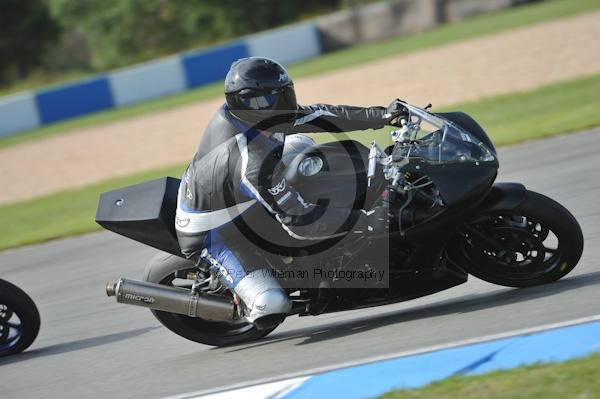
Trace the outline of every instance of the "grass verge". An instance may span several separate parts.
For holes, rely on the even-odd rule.
[[[2,221],[2,228],[0,232],[0,249],[10,248],[88,232],[101,229],[94,221],[99,194],[116,188],[134,184],[162,176],[181,176],[185,167],[181,165],[137,174],[130,176],[115,179],[91,186],[78,189],[65,191],[29,201],[0,207],[0,221]]]
[[[581,130],[600,125],[600,75],[593,75],[542,87],[535,90],[494,97],[438,109],[434,107],[433,111],[440,112],[461,110],[473,116],[491,137],[495,145],[499,146],[512,144],[558,134]],[[387,134],[366,134],[362,132],[347,133],[347,136],[366,145],[374,138],[382,145],[391,143]],[[318,133],[312,135],[319,143],[339,139],[339,134]]]
[[[428,31],[372,44],[358,46],[328,54],[291,66],[290,74],[295,77],[307,76],[363,63],[391,56],[460,41],[513,28],[570,16],[593,10],[600,9],[600,3],[596,0],[552,0],[522,6],[472,18],[461,22],[443,25]],[[150,113],[216,97],[222,96],[222,83],[218,82],[204,87],[126,107],[114,109],[46,126],[0,139],[0,148],[37,138],[66,132],[81,128],[115,121],[139,115]]]
[[[600,355],[596,354],[589,357],[556,364],[533,365],[505,371],[500,371],[476,376],[456,377],[433,383],[423,388],[414,390],[399,390],[390,392],[380,397],[380,399],[447,399],[451,398],[472,399],[480,398],[493,399],[541,399],[600,398],[600,392]]]
[[[530,92],[520,93],[486,99],[449,108],[453,110],[462,110],[472,115],[488,132],[496,144],[508,144],[600,125],[600,82],[600,75],[593,76],[547,86]],[[129,177],[115,179],[91,186],[59,193],[25,202],[0,207],[0,218],[2,225],[0,232],[0,249],[4,249],[82,233],[96,230],[101,228],[93,222],[99,193],[120,187],[167,175],[180,176],[185,165],[179,165],[174,167],[140,173]],[[388,135],[381,131],[347,133],[348,137],[356,139],[366,144],[374,138],[387,140]],[[346,137],[324,133],[314,135],[320,141],[329,141]]]

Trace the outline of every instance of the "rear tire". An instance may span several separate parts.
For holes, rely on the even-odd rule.
[[[554,200],[535,192],[528,191],[525,200],[514,209],[500,210],[477,215],[468,225],[508,250],[500,251],[485,243],[465,229],[461,229],[467,235],[457,237],[448,248],[449,256],[457,265],[476,277],[491,283],[511,287],[526,287],[550,283],[560,279],[572,271],[577,264],[582,254],[584,241],[581,229],[577,221],[568,210]]]
[[[31,298],[22,290],[16,286],[4,280],[0,280],[0,357],[15,354],[23,351],[31,345],[37,336],[40,328],[40,316],[37,307]]]
[[[163,311],[151,310],[154,316],[167,328],[176,334],[189,340],[212,346],[227,346],[259,339],[267,335],[278,326],[264,330],[259,330],[251,324],[245,321],[233,322],[216,322]],[[193,269],[195,265],[191,261],[166,253],[158,253],[150,262],[144,275],[144,281],[165,285],[171,285],[175,277],[175,271],[180,270]]]

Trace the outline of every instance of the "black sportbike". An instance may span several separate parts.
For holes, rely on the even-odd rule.
[[[518,183],[495,183],[499,164],[494,146],[482,128],[468,115],[460,112],[436,113],[407,104],[409,115],[401,121],[383,149],[374,141],[369,148],[354,140],[343,140],[321,144],[284,145],[284,157],[287,161],[286,179],[313,204],[326,199],[328,206],[370,209],[376,205],[388,207],[389,231],[383,236],[364,235],[358,239],[336,237],[321,243],[321,251],[311,251],[311,266],[328,271],[308,288],[287,288],[293,304],[290,314],[305,316],[388,304],[432,294],[466,282],[469,274],[491,283],[512,287],[524,287],[550,283],[568,274],[577,265],[583,250],[583,236],[579,224],[570,212],[557,202]],[[170,330],[188,339],[210,345],[223,346],[261,338],[275,328],[260,329],[245,320],[245,309],[220,282],[209,266],[183,259],[177,241],[174,226],[178,179],[164,178],[102,194],[96,219],[105,228],[161,250],[144,274],[144,281],[123,279],[107,284],[106,291],[121,303],[149,307],[157,319]],[[303,269],[303,253],[290,245],[290,254],[285,254],[285,245],[279,245],[275,255],[281,262],[273,261],[273,250],[269,254],[269,263],[285,288],[291,271]],[[362,286],[348,288],[347,275],[365,277]],[[385,285],[375,277],[374,270],[386,271]],[[387,265],[377,264],[385,253]]]

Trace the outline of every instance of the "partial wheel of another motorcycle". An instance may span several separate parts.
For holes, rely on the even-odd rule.
[[[151,310],[154,316],[166,327],[173,332],[189,340],[212,346],[227,346],[254,340],[264,337],[274,330],[277,326],[268,329],[260,330],[250,323],[242,319],[229,321],[215,321],[207,320],[197,317],[191,317],[184,315],[156,310]],[[144,274],[144,281],[170,286],[180,286],[182,279],[177,277],[189,271],[193,274],[196,270],[193,262],[167,253],[161,252],[151,260]],[[226,290],[222,295],[231,295],[230,291]]]
[[[40,328],[40,318],[38,310],[35,304],[29,296],[22,290],[13,284],[0,279],[0,356],[5,356],[15,354],[23,351],[31,345],[37,336]]]
[[[577,264],[582,254],[584,242],[582,231],[574,216],[565,208],[554,200],[535,192],[527,191],[525,200],[515,209],[497,210],[491,213],[477,215],[461,228],[460,235],[449,247],[450,257],[456,264],[474,276],[491,283],[512,287],[524,287],[544,284],[556,281],[568,274]]]

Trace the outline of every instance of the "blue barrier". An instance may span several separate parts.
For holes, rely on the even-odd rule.
[[[115,106],[121,106],[145,101],[150,99],[183,91],[186,87],[182,65],[180,57],[176,56],[157,60],[112,72],[108,76],[111,85]]]
[[[36,101],[41,120],[43,124],[62,120],[114,107],[113,98],[108,80],[105,76],[100,76],[95,78],[41,91],[36,94]]]
[[[246,37],[246,41],[249,49],[250,56],[261,56],[274,59],[281,63],[286,64],[296,62],[316,56],[322,53],[319,32],[316,23],[310,22],[287,26]]]
[[[182,58],[187,87],[190,88],[221,80],[225,77],[231,63],[237,59],[249,56],[248,50],[246,44],[242,42],[235,42],[230,44],[196,53],[185,53]]]
[[[225,76],[232,62],[237,59],[252,56],[267,56],[285,64],[300,61],[320,54],[322,50],[317,25],[313,22],[304,22],[248,36],[242,39],[212,48],[177,55],[122,69],[88,79],[34,92],[27,92],[14,96],[0,99],[0,136],[7,135],[39,126],[111,108],[140,102],[222,80]]]
[[[0,98],[0,137],[11,134],[12,132],[32,129],[38,127],[40,123],[37,107],[33,93],[22,93]]]

